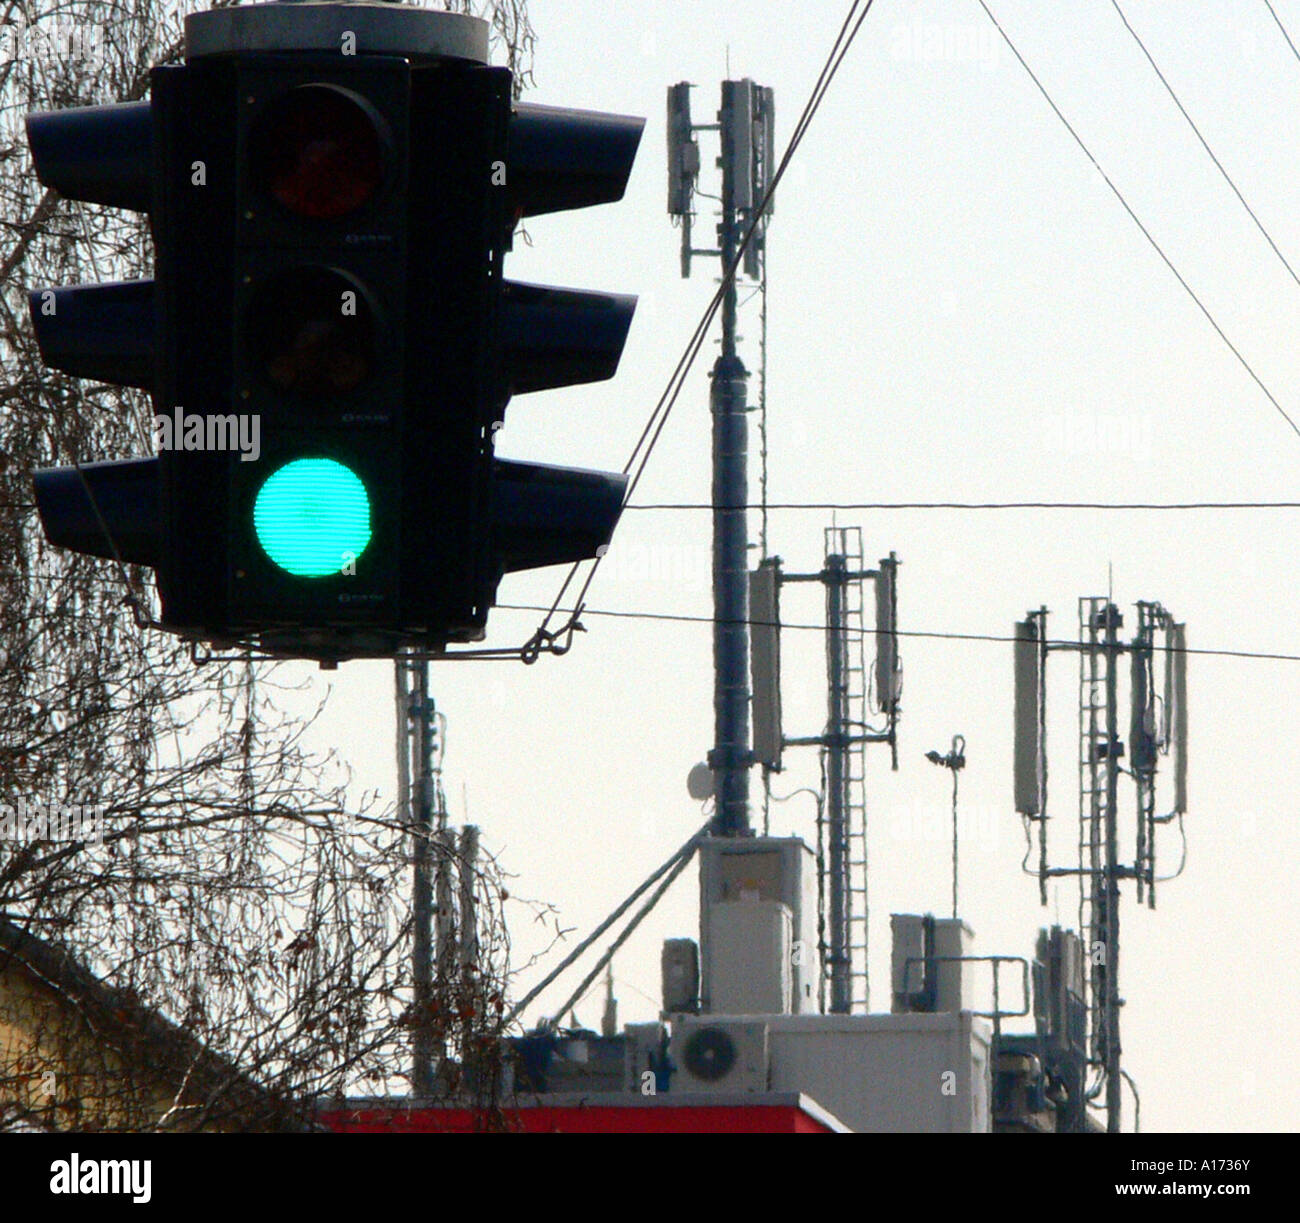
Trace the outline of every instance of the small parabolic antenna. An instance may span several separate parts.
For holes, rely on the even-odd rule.
[[[689,796],[696,801],[704,801],[715,796],[715,782],[713,770],[707,763],[700,762],[696,764],[689,772],[687,780],[687,787]]]

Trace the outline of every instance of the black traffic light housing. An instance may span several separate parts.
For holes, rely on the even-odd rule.
[[[159,585],[168,622],[218,640],[255,640],[267,651],[327,656],[392,653],[403,630],[402,491],[407,469],[402,433],[413,403],[406,375],[409,238],[407,155],[412,66],[399,56],[249,54],[211,57],[153,73],[158,193],[155,220],[160,402],[194,420],[233,417],[241,430],[239,448],[158,451],[165,540]]]
[[[504,572],[589,558],[609,541],[627,484],[623,476],[494,459],[492,439],[511,395],[613,376],[635,305],[631,297],[508,283],[502,263],[519,218],[621,197],[641,133],[642,120],[511,103],[511,75],[465,55],[407,54],[392,46],[357,55],[340,54],[329,37],[231,39],[232,46],[267,45],[268,50],[210,50],[213,23],[271,21],[263,12],[199,13],[205,53],[153,71],[151,101],[28,116],[28,127],[39,178],[71,198],[149,211],[157,258],[154,281],[33,291],[32,315],[46,363],[78,376],[149,389],[153,397],[156,457],[38,472],[37,500],[49,539],[77,551],[155,567],[165,627],[187,637],[324,660],[387,655],[408,644],[434,649],[479,639]],[[437,27],[447,14],[358,10],[329,17]],[[298,29],[294,6],[264,6],[276,20]]]

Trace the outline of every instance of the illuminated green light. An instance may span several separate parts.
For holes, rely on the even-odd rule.
[[[253,516],[256,535],[267,556],[279,567],[298,577],[323,577],[349,572],[371,539],[370,500],[362,480],[346,466],[328,458],[297,459],[279,468],[266,480],[256,499]]]

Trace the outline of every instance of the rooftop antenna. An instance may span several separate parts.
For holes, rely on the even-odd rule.
[[[897,721],[901,710],[902,670],[897,648],[897,556],[892,553],[873,570],[865,569],[860,527],[834,527],[825,529],[825,566],[817,573],[785,573],[777,557],[760,568],[760,574],[770,563],[777,588],[789,582],[817,582],[826,590],[827,720],[822,734],[803,737],[774,736],[778,746],[816,746],[822,750],[825,784],[825,817],[818,822],[819,907],[824,933],[819,944],[823,984],[829,986],[829,1012],[843,1014],[866,1011],[869,1006],[868,940],[869,928],[868,849],[865,779],[866,745],[877,741],[890,744],[893,767],[897,768]],[[868,628],[865,582],[874,583],[874,632]],[[871,726],[867,720],[872,688],[883,726]],[[771,703],[756,683],[755,710],[762,710]],[[865,641],[875,641],[874,668],[866,664]],[[761,758],[766,767],[780,766],[779,752],[774,760]]]
[[[1124,619],[1110,594],[1079,599],[1079,643],[1048,642],[1046,607],[1030,614],[1015,630],[1015,809],[1038,827],[1040,900],[1046,905],[1047,880],[1074,876],[1080,883],[1079,925],[1090,970],[1086,984],[1089,1063],[1098,1076],[1087,1099],[1104,1098],[1108,1132],[1120,1132],[1123,1069],[1121,1063],[1119,971],[1119,898],[1121,881],[1133,879],[1138,900],[1155,908],[1157,830],[1161,825],[1182,820],[1187,808],[1186,661],[1185,627],[1157,602],[1138,602],[1136,632],[1130,643],[1119,640]],[[1072,650],[1079,654],[1079,830],[1076,866],[1049,865],[1046,735],[1046,662],[1049,651]],[[1121,861],[1120,775],[1130,778],[1136,793],[1133,861]],[[1120,735],[1120,658],[1129,654],[1130,716],[1127,749]],[[1161,815],[1157,803],[1157,769],[1160,756],[1173,757],[1171,808]]]
[[[941,755],[936,749],[926,753],[926,757],[931,763],[949,769],[952,774],[952,919],[958,920],[958,883],[959,877],[958,866],[959,836],[958,803],[959,773],[965,766],[965,740],[963,735],[958,734],[953,737],[951,749],[947,755]]]
[[[749,621],[748,576],[747,371],[737,352],[737,279],[740,274],[758,278],[767,210],[760,214],[773,169],[773,92],[750,81],[723,81],[717,123],[696,125],[690,117],[690,83],[680,82],[667,90],[668,128],[668,211],[682,227],[682,275],[688,278],[693,254],[720,257],[724,280],[721,350],[711,374],[713,481],[714,704],[716,737],[707,761],[715,776],[715,833],[728,837],[750,834],[749,769],[753,761],[750,742]],[[690,231],[701,161],[696,132],[718,130],[722,179],[718,249],[693,248]],[[740,247],[749,234],[743,256]]]
[[[605,1000],[601,1023],[601,1033],[605,1038],[618,1036],[617,1001],[614,994],[614,981],[611,962],[607,965],[605,980]]]

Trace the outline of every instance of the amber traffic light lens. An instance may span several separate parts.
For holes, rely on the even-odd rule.
[[[251,142],[252,170],[261,190],[293,215],[319,220],[338,220],[366,206],[379,192],[383,182],[386,140],[381,131],[381,121],[362,101],[343,89],[324,85],[299,86],[268,106],[255,126]]]
[[[320,268],[294,268],[275,277],[259,288],[248,315],[248,338],[263,377],[278,390],[311,399],[349,394],[364,382],[374,368],[376,331],[371,306],[354,282],[337,272]]]

